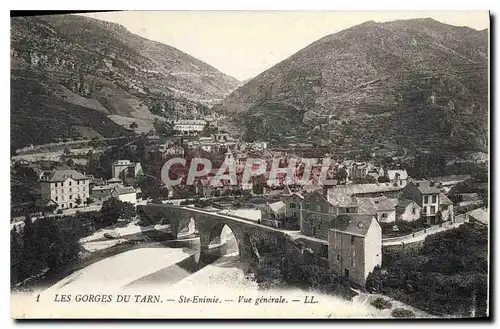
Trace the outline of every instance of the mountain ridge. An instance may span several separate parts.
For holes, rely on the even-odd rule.
[[[154,129],[154,120],[197,117],[210,112],[212,107],[238,86],[239,81],[219,71],[212,66],[171,46],[133,34],[121,25],[78,15],[55,15],[11,18],[11,95],[13,100],[11,108],[14,129],[11,136],[14,144],[27,145],[38,141],[23,134],[27,124],[25,119],[18,119],[20,106],[25,117],[27,113],[36,120],[46,119],[38,117],[34,108],[38,106],[50,108],[54,102],[63,107],[68,104],[68,118],[59,120],[66,123],[56,129],[44,127],[54,133],[41,134],[42,142],[51,142],[55,138],[71,138],[74,126],[81,126],[84,122],[70,119],[73,111],[80,107],[94,111],[93,116],[99,116],[104,121],[111,120],[124,135],[132,122],[137,122],[136,132],[147,132]],[[113,134],[95,125],[91,127],[104,136]],[[29,96],[31,105],[20,101],[25,93]],[[56,123],[57,118],[52,116]]]
[[[224,99],[221,109],[244,123],[233,122],[235,132],[243,129],[245,139],[266,138],[274,139],[279,143],[295,137],[327,144],[334,140],[333,145],[344,144],[368,144],[372,145],[404,137],[401,146],[437,150],[439,145],[456,149],[463,148],[485,151],[487,147],[487,101],[488,37],[487,30],[478,31],[468,27],[457,27],[441,23],[432,19],[415,19],[380,23],[366,22],[321,38],[265,71],[234,91]],[[399,121],[394,123],[400,131],[390,136],[376,138],[377,125],[387,126],[387,118]],[[447,121],[441,128],[434,122],[422,122],[419,127],[410,127],[421,116]],[[417,132],[417,138],[423,138],[422,143],[411,142],[404,135],[404,130]],[[456,137],[471,127],[477,138],[468,133],[463,139]],[[335,125],[343,120],[353,121],[347,127]],[[479,123],[472,122],[471,117],[479,114]],[[369,134],[358,134],[360,128]],[[376,116],[387,117],[377,121]],[[291,123],[283,125],[278,120]]]

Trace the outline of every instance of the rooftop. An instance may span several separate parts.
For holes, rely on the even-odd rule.
[[[276,202],[268,204],[269,208],[274,212],[277,213],[284,212],[286,206],[284,202],[280,201]]]
[[[487,225],[489,222],[489,213],[487,209],[483,208],[478,208],[468,213],[469,217],[471,217],[480,222]]]
[[[365,236],[373,220],[376,220],[372,214],[350,214],[340,216],[333,220],[333,224],[330,228],[337,231],[343,232],[354,235]]]
[[[358,213],[365,214],[375,214],[380,211],[387,211],[394,210],[398,204],[398,199],[390,199],[384,196],[380,197],[372,198],[356,198],[358,203]]]
[[[74,180],[89,180],[89,178],[78,172],[74,170],[56,170],[51,172],[47,172],[43,174],[41,179],[42,181],[51,182],[62,182],[66,180],[67,178],[71,178]]]
[[[422,194],[436,194],[440,193],[440,191],[436,186],[432,185],[431,186],[431,182],[427,180],[423,180],[419,181],[415,181],[413,182],[416,187],[420,192]]]
[[[444,193],[440,193],[439,197],[439,201],[441,205],[453,205],[453,203]]]
[[[401,190],[401,186],[395,186],[389,183],[373,183],[371,184],[357,184],[336,186],[329,189],[328,191],[329,195],[332,194],[343,194],[350,195],[363,194],[384,192]]]

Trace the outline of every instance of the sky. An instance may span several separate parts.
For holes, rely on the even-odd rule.
[[[315,11],[125,11],[122,12],[88,13],[82,15],[121,24],[130,31],[143,37],[170,45],[213,66],[222,72],[243,81],[252,78],[320,38],[370,20],[381,22],[403,19],[430,17],[447,24],[459,26],[467,26],[479,30],[489,28],[489,16],[487,11],[439,11],[427,12],[423,11],[363,12]]]

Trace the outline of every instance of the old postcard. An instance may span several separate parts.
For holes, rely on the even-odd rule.
[[[126,11],[11,17],[11,243],[11,317],[18,319],[92,318],[97,319],[247,318],[252,319],[489,318],[489,241],[489,12],[451,12],[217,11]]]

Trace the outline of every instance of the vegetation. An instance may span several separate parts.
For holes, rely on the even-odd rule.
[[[102,218],[101,217],[102,224],[107,225],[105,226],[111,225],[117,222],[119,218],[130,220],[134,218],[136,214],[134,206],[130,203],[121,201],[115,198],[110,198],[103,203],[101,210]]]
[[[47,218],[40,218],[33,222],[28,216],[24,222],[24,227],[11,230],[11,284],[15,284],[34,276],[39,275],[47,271],[55,271],[65,264],[71,261],[77,257],[80,250],[77,235],[70,231],[62,230],[53,219]]]
[[[393,317],[398,318],[411,318],[415,317],[415,315],[412,311],[402,308],[396,308],[391,313]]]
[[[426,237],[422,249],[416,251],[406,250],[399,252],[390,252],[384,253],[382,264],[387,271],[383,272],[377,268],[367,277],[366,288],[370,291],[377,291],[396,299],[438,315],[447,315],[470,316],[473,307],[476,311],[476,316],[484,316],[486,311],[488,282],[488,234],[487,229],[473,224],[463,224],[459,228],[439,233]]]
[[[370,304],[376,308],[379,309],[388,309],[392,308],[392,303],[385,299],[381,297],[378,297],[372,301],[371,302]]]

